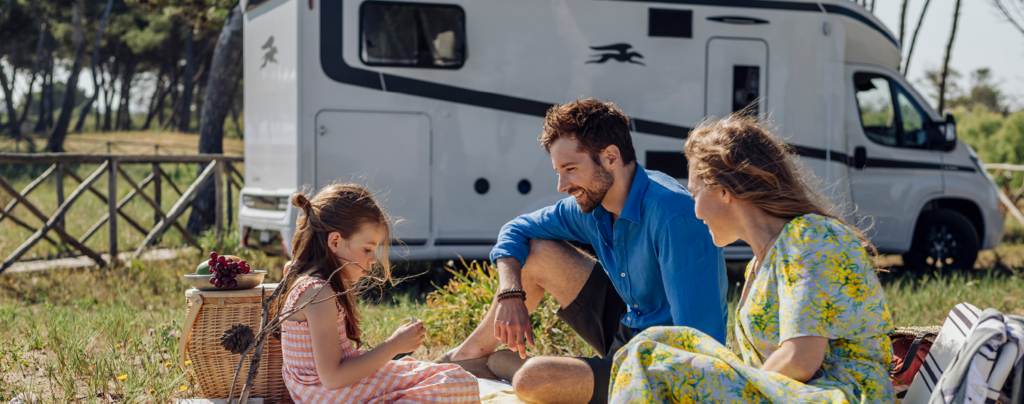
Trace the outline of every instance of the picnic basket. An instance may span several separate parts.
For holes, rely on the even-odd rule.
[[[231,384],[241,356],[230,352],[221,346],[220,337],[224,331],[234,325],[245,324],[258,333],[262,311],[261,294],[265,293],[268,298],[278,284],[264,284],[255,289],[222,291],[201,291],[193,288],[185,292],[188,314],[183,328],[179,345],[180,365],[191,370],[197,382],[200,395],[207,399],[226,399],[231,389]],[[283,359],[280,340],[271,336],[266,341],[262,354],[258,373],[252,386],[250,398],[263,398],[266,403],[292,403],[291,398],[282,378]],[[251,354],[246,358],[235,386],[235,399],[239,395],[249,370]],[[276,313],[270,313],[271,318]]]

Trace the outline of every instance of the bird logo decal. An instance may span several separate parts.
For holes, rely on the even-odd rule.
[[[278,52],[277,46],[274,46],[274,37],[271,35],[264,45],[261,46],[261,49],[265,51],[263,58],[263,63],[260,68],[264,68],[268,62],[278,63],[275,56]]]
[[[633,60],[633,58],[643,58],[643,56],[636,52],[627,52],[633,47],[629,44],[625,43],[619,43],[603,46],[591,46],[590,49],[597,51],[604,51],[602,53],[591,56],[595,58],[584,63],[589,64],[593,63],[602,64],[611,59],[614,59],[620,62],[628,62],[634,64],[638,64],[642,66],[646,66],[645,64],[639,61]]]

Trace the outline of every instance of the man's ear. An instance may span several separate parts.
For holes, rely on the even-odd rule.
[[[601,158],[602,163],[608,168],[613,168],[616,164],[621,162],[621,155],[620,151],[616,145],[610,145],[600,152]]]

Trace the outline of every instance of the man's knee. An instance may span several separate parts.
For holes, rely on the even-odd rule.
[[[550,383],[550,378],[547,377],[544,364],[545,358],[532,358],[523,365],[516,373],[512,381],[513,388],[518,396],[529,401],[536,401],[544,396],[543,391],[544,387]]]
[[[530,256],[547,256],[555,254],[564,254],[568,245],[565,241],[559,240],[535,239],[530,239],[528,242]]]
[[[567,358],[537,357],[531,359],[524,364],[514,376],[512,382],[513,388],[519,398],[533,402],[558,401],[586,401],[583,396],[589,397],[592,391],[592,383],[587,383],[592,380],[593,376],[586,364],[573,362]]]

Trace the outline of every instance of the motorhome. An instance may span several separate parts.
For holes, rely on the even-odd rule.
[[[240,192],[239,227],[246,246],[288,253],[298,211],[287,202],[294,191],[338,181],[361,181],[382,195],[389,213],[400,218],[395,235],[405,245],[394,254],[412,260],[486,257],[502,225],[517,215],[549,205],[565,196],[556,193],[556,174],[537,140],[547,108],[586,96],[613,102],[631,117],[632,136],[640,165],[686,181],[686,160],[681,150],[690,129],[707,117],[722,117],[756,102],[756,111],[770,117],[777,133],[796,149],[804,166],[820,179],[821,191],[858,221],[870,224],[869,237],[881,252],[903,254],[908,265],[953,266],[972,264],[979,249],[993,248],[1000,243],[1003,224],[996,189],[970,147],[957,139],[952,116],[941,117],[899,72],[900,43],[871,13],[850,0],[747,0],[515,0],[376,1],[370,0],[248,0],[244,5],[245,188]],[[750,258],[750,247],[740,244],[725,248],[728,259]]]

